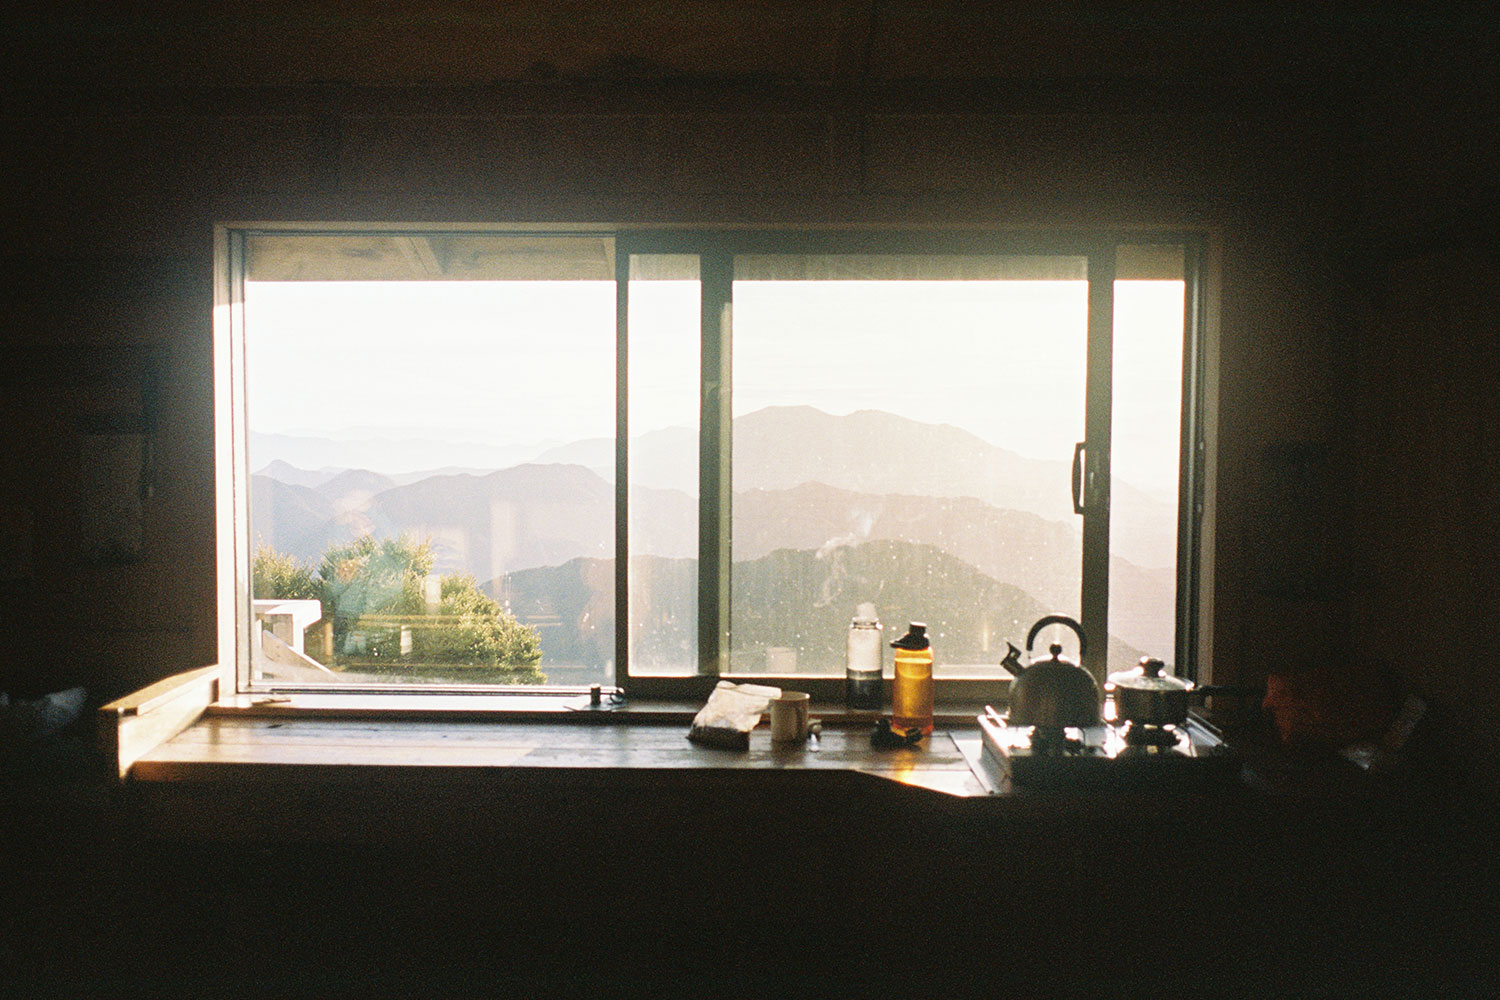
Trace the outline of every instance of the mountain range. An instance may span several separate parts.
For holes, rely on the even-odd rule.
[[[280,462],[300,470],[330,470],[334,472],[349,468],[379,468],[397,475],[401,481],[412,481],[437,471],[482,470],[501,468],[532,461],[557,442],[528,445],[493,445],[450,438],[378,435],[372,434],[346,439],[304,435],[262,433],[252,430],[249,434],[249,452],[252,469]],[[298,485],[317,485],[305,480]]]
[[[865,600],[873,603],[890,628],[915,618],[926,621],[944,671],[993,676],[1010,640],[1020,646],[1031,623],[1058,606],[1044,603],[1012,583],[1000,582],[934,546],[882,539],[822,552],[784,549],[733,564],[730,672],[790,672],[835,673],[843,671],[845,634],[852,609]],[[545,655],[563,663],[606,664],[614,658],[613,560],[576,559],[560,566],[523,570],[494,582],[496,591],[505,594],[513,612],[539,630]],[[632,662],[648,673],[682,674],[695,672],[696,560],[643,556],[633,558]],[[1112,635],[1109,641],[1110,663],[1131,663],[1142,655],[1141,649]]]
[[[923,424],[871,410],[838,418],[807,407],[777,407],[739,417],[734,426],[735,486],[732,533],[737,561],[755,562],[784,549],[821,554],[883,540],[926,545],[959,558],[984,577],[1018,587],[1046,610],[1076,606],[1081,532],[1068,495],[1067,465],[1024,459],[951,426]],[[363,533],[431,538],[439,573],[463,572],[514,598],[518,579],[543,579],[529,571],[613,557],[614,485],[589,463],[601,459],[599,442],[576,442],[540,456],[582,463],[523,464],[493,471],[386,474],[365,469],[304,470],[277,459],[252,477],[251,500],[255,540],[315,566],[326,549]],[[1169,653],[1173,646],[1175,519],[1167,506],[1117,485],[1115,503],[1138,514],[1151,511],[1150,526],[1133,528],[1124,516],[1113,525],[1112,591],[1120,596],[1111,612],[1112,631],[1134,647]],[[665,560],[695,560],[697,553],[697,489],[673,488],[696,478],[696,434],[672,429],[644,435],[632,447],[630,515],[631,551]],[[1127,553],[1144,552],[1151,562],[1138,563]],[[1053,489],[1037,484],[1051,476]]]
[[[733,477],[735,491],[788,489],[810,481],[859,493],[975,498],[1001,509],[1030,512],[1046,520],[1078,525],[1071,502],[1071,461],[1028,459],[951,425],[923,423],[881,411],[865,410],[838,417],[807,406],[777,406],[736,417],[733,424]],[[1112,551],[1138,566],[1164,568],[1175,566],[1176,512],[1169,505],[1131,484],[1116,480],[1112,488]],[[640,435],[631,442],[630,479],[634,486],[698,495],[698,432],[688,428],[665,428]],[[614,440],[600,437],[543,449],[525,450],[527,463],[580,465],[613,482],[615,454]],[[311,473],[275,450],[284,443],[311,440],[259,435],[262,453],[277,455],[261,472],[289,484],[320,487],[343,470],[330,466]],[[481,476],[497,466],[423,464],[400,458],[421,442],[405,441],[384,467],[423,470],[389,475],[392,485],[404,485],[436,476],[468,473]],[[353,442],[354,451],[367,452],[373,442]]]

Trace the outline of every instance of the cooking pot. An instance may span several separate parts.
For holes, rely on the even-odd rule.
[[[1127,722],[1153,726],[1181,725],[1187,719],[1189,696],[1193,689],[1193,682],[1164,674],[1165,663],[1157,658],[1143,657],[1135,668],[1111,674],[1108,679],[1107,690],[1112,690],[1115,706],[1115,721],[1117,725]]]
[[[1033,661],[1023,668],[1015,656],[1007,657],[1005,665],[1016,675],[1010,686],[1009,725],[1016,727],[1035,727],[1040,731],[1060,732],[1063,728],[1085,728],[1100,725],[1102,696],[1098,684],[1086,669],[1061,657],[1061,644],[1051,644],[1049,658]],[[1025,641],[1028,658],[1037,634],[1046,626],[1057,624],[1071,628],[1079,638],[1080,658],[1086,653],[1086,640],[1082,626],[1074,619],[1061,615],[1049,615],[1039,619],[1031,628]]]

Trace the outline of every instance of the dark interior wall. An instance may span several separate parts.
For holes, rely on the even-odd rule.
[[[210,275],[212,223],[231,220],[533,221],[1060,226],[1126,225],[1207,227],[1222,246],[1218,516],[1213,583],[1215,679],[1255,681],[1286,658],[1346,656],[1353,622],[1391,621],[1395,592],[1344,587],[1311,596],[1270,593],[1255,583],[1266,540],[1264,455],[1269,446],[1299,441],[1326,445],[1338,473],[1367,469],[1379,442],[1355,436],[1348,414],[1368,412],[1388,394],[1378,366],[1397,364],[1387,346],[1481,342],[1494,346],[1479,291],[1441,327],[1428,322],[1428,307],[1455,291],[1446,279],[1410,281],[1376,305],[1369,293],[1412,233],[1439,243],[1467,238],[1452,223],[1494,191],[1482,159],[1423,173],[1409,154],[1414,129],[1430,119],[1413,68],[1410,88],[1390,84],[1355,112],[1347,100],[1283,102],[1247,87],[855,88],[735,84],[584,83],[375,90],[345,87],[14,92],[2,106],[0,153],[0,327],[15,356],[52,371],[47,378],[7,375],[0,403],[0,524],[16,569],[0,575],[0,685],[27,690],[81,681],[107,697],[214,658]],[[108,345],[158,348],[165,361],[144,561],[130,566],[91,566],[76,555],[78,418],[132,388],[126,383],[75,385],[67,357]],[[1387,579],[1445,578],[1458,593],[1476,593],[1480,564],[1409,546],[1387,563]],[[1415,665],[1396,642],[1380,648],[1450,701],[1493,689],[1493,670],[1477,666],[1448,675]],[[1328,515],[1331,572],[1344,581],[1376,551],[1371,535]],[[1377,493],[1362,516],[1397,534],[1408,498]],[[1446,378],[1468,370],[1459,350],[1422,356]],[[1470,419],[1455,388],[1432,430]],[[1472,467],[1493,435],[1492,414],[1463,453]],[[1455,492],[1467,470],[1439,462],[1431,476]],[[1396,366],[1411,414],[1429,398]],[[1451,145],[1452,120],[1438,114],[1432,136]],[[39,363],[27,350],[64,347]]]
[[[35,518],[33,575],[6,583],[16,622],[5,631],[6,663],[35,684],[80,680],[111,694],[213,658],[210,343],[211,232],[214,221],[254,219],[449,220],[958,225],[1193,225],[1220,230],[1225,246],[1220,594],[1221,673],[1264,667],[1253,639],[1262,611],[1240,599],[1237,584],[1246,547],[1242,497],[1253,485],[1252,457],[1264,443],[1326,425],[1329,412],[1330,277],[1296,211],[1327,196],[1300,183],[1326,174],[1327,143],[1296,141],[1318,123],[1157,105],[1155,94],[1106,103],[1085,92],[1053,99],[1033,114],[950,99],[925,103],[898,96],[862,109],[835,93],[699,88],[517,90],[511,93],[338,91],[112,95],[9,118],[12,187],[3,217],[8,247],[8,334],[30,345],[152,345],[166,357],[157,448],[160,481],[147,509],[150,536],[143,563],[125,567],[92,567],[69,552],[70,522],[84,498],[73,496],[78,408],[102,388],[24,387],[7,393],[16,430],[7,500]]]
[[[1367,663],[1387,665],[1450,715],[1450,727],[1465,752],[1475,753],[1492,776],[1500,760],[1495,745],[1500,733],[1500,647],[1495,630],[1500,620],[1500,459],[1500,325],[1500,263],[1493,249],[1469,248],[1432,253],[1402,261],[1386,270],[1362,313],[1364,325],[1355,347],[1357,390],[1352,447],[1359,471],[1351,484],[1345,515],[1360,525],[1363,537],[1349,568],[1356,654]]]
[[[1354,474],[1341,511],[1357,532],[1348,569],[1354,655],[1364,663],[1385,664],[1443,712],[1461,753],[1476,754],[1482,783],[1496,790],[1500,750],[1500,671],[1496,668],[1500,597],[1500,391],[1500,324],[1500,259],[1494,238],[1500,213],[1500,151],[1481,137],[1494,131],[1500,116],[1500,46],[1491,33],[1421,38],[1383,62],[1370,80],[1375,99],[1364,116],[1353,189],[1366,263],[1360,265],[1348,370],[1355,397],[1348,440]]]
[[[100,698],[114,696],[195,664],[211,663],[216,656],[211,346],[205,335],[212,304],[204,274],[190,274],[179,261],[135,257],[118,248],[109,256],[8,258],[0,266],[0,325],[5,326],[6,370],[0,378],[0,530],[4,531],[0,592],[5,605],[0,630],[0,689],[29,695],[82,683]],[[84,558],[78,526],[97,499],[84,488],[83,430],[97,420],[139,416],[144,408],[157,414],[152,440],[151,498],[144,500],[144,535],[140,562],[110,563]],[[148,388],[143,377],[152,351],[159,352],[161,369],[156,390]]]

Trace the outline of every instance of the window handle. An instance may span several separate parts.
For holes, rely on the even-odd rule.
[[[1085,514],[1085,507],[1082,496],[1083,478],[1083,465],[1082,458],[1086,446],[1086,442],[1081,441],[1076,443],[1073,455],[1071,476],[1073,505],[1075,514]]]

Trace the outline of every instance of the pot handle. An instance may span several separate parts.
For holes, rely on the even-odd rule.
[[[1029,630],[1026,641],[1026,653],[1031,654],[1035,638],[1043,628],[1055,624],[1066,625],[1075,632],[1079,640],[1079,652],[1080,658],[1086,655],[1086,639],[1082,626],[1073,618],[1059,614],[1050,614],[1039,619]]]

